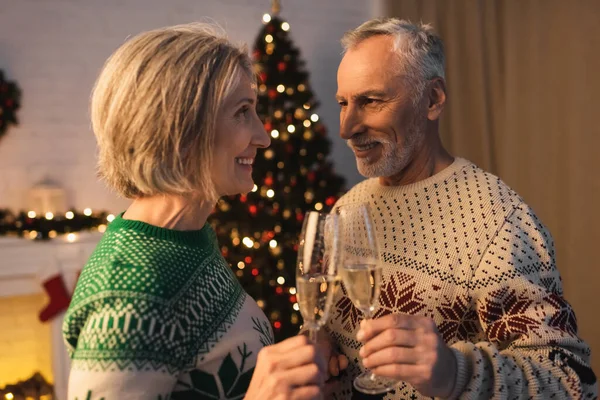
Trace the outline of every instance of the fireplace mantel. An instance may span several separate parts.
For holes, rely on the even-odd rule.
[[[44,274],[44,270],[53,260],[57,260],[68,286],[72,288],[76,275],[91,254],[103,234],[97,232],[74,233],[68,240],[66,235],[46,242],[41,242],[18,238],[0,238],[0,296],[13,296],[37,293],[42,291],[40,276]]]

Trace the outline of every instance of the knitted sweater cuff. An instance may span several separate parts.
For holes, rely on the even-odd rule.
[[[456,365],[456,378],[454,388],[451,394],[447,399],[453,400],[459,398],[465,389],[470,380],[471,374],[471,366],[466,356],[459,350],[451,346],[451,349],[455,355]]]

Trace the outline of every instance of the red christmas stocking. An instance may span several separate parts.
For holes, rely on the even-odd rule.
[[[71,297],[65,286],[62,275],[58,274],[51,277],[44,281],[43,284],[44,288],[50,299],[49,304],[40,312],[39,317],[40,321],[46,322],[67,309],[70,303]]]

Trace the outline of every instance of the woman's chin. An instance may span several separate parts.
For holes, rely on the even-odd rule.
[[[235,184],[231,185],[231,187],[227,188],[229,190],[227,190],[225,195],[231,196],[232,195],[245,194],[253,190],[254,184],[253,180],[249,179],[251,180],[240,180]]]
[[[251,192],[254,187],[254,182],[251,180],[249,184],[247,184],[243,185],[243,189],[239,192],[242,194],[245,194],[249,192]]]

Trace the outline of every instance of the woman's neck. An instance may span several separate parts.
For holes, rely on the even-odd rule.
[[[124,214],[122,218],[141,221],[159,227],[181,231],[198,230],[202,228],[206,222],[209,215],[214,207],[214,203],[199,199],[192,199],[187,197],[171,195],[155,195],[157,196],[143,197],[135,199]]]

